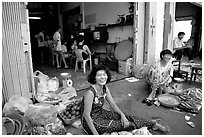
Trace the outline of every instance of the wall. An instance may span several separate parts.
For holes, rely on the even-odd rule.
[[[118,17],[118,14],[122,14],[127,15],[129,14],[129,3],[127,2],[85,2],[84,5],[84,11],[85,21],[87,16],[88,16],[91,18],[90,16],[95,16],[93,20],[93,22],[87,23],[85,25],[86,29],[89,25],[97,25],[101,23],[108,24],[115,24]],[[114,27],[108,28],[109,36],[107,43],[110,43],[119,42],[123,40],[128,39],[128,37],[133,37],[133,27],[129,25],[130,26],[118,27]]]
[[[144,44],[145,44],[144,41],[144,37],[145,33],[144,35],[145,31],[144,33],[145,21],[145,3],[143,2],[138,2],[138,27],[137,37],[136,41],[137,39],[137,44],[136,59],[136,64],[138,65],[142,65],[144,62],[144,47],[145,49]],[[135,21],[137,21],[136,19]]]
[[[61,2],[59,3],[60,7],[60,13],[63,13],[72,9],[76,7],[81,5],[81,2]]]
[[[87,28],[87,26],[93,24],[98,25],[99,23],[114,24],[115,24],[118,16],[118,14],[122,14],[126,15],[130,13],[129,12],[128,2],[85,2],[84,5],[84,12],[85,16],[92,14],[96,14],[96,22],[91,23],[87,24],[85,24]]]
[[[177,3],[171,2],[166,2],[165,4],[164,19],[165,17],[164,24],[164,28],[163,39],[164,37],[163,42],[163,49],[168,49],[172,51],[173,51],[173,37],[174,31],[173,27],[174,28],[175,12],[175,4]]]
[[[178,17],[193,16],[191,15],[196,16],[197,14],[197,9],[198,7],[190,3],[186,2],[177,2],[176,5],[176,12],[175,16],[176,18]]]
[[[147,60],[147,64],[150,65],[154,62],[160,58],[160,52],[162,51],[163,43],[163,36],[164,18],[164,2],[150,2],[149,5],[149,9],[147,9],[147,12],[149,12],[149,20],[145,20],[148,21],[149,21],[149,27],[147,28],[148,38]]]
[[[127,2],[83,2],[85,3],[77,2],[62,2],[64,3],[60,3],[60,14],[61,14],[78,6],[80,6],[82,11],[80,12],[83,13],[84,13],[84,22],[89,17],[90,20],[92,20],[91,22],[84,24],[82,24],[83,28],[87,28],[90,25],[97,25],[101,23],[108,24],[115,24],[118,17],[118,14],[122,14],[126,15],[129,14],[129,3]],[[110,38],[108,41],[108,43],[112,43],[121,41],[125,39],[128,39],[128,37],[133,37],[133,30],[132,26],[126,26],[124,27],[119,27],[109,28],[108,30]],[[63,25],[62,24],[62,17],[60,17],[59,20],[59,24]],[[120,37],[120,41],[119,39]]]

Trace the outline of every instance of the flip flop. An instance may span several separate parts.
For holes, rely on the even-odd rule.
[[[58,66],[56,68],[58,69],[62,66]]]
[[[144,98],[142,101],[142,103],[147,103],[148,102],[147,98]]]
[[[154,104],[154,100],[147,100],[147,105],[150,106]]]

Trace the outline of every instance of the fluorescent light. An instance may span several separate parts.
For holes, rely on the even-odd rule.
[[[29,17],[29,19],[41,19],[41,17]]]

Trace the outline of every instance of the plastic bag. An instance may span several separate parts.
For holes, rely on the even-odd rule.
[[[49,91],[53,91],[53,92],[57,90],[58,90],[59,86],[59,79],[56,77],[51,78],[49,81],[48,79],[47,86],[47,90]]]
[[[77,96],[76,91],[77,90],[73,87],[68,87],[64,89],[57,95],[61,96],[62,100],[62,102],[66,102],[67,101],[71,98]]]
[[[38,93],[47,93],[48,91],[47,87],[49,78],[48,76],[44,74],[40,71],[39,72],[38,70],[34,72],[34,77],[38,78],[39,81],[37,85],[37,90],[36,88],[37,92]]]
[[[8,114],[10,113],[10,110],[14,110],[12,109],[18,110],[23,113],[25,113],[25,112],[28,108],[31,103],[32,105],[32,101],[25,97],[16,95],[11,97],[10,97],[8,101],[4,106],[3,110],[3,114],[7,115]]]
[[[143,128],[133,130],[132,133],[134,135],[152,135],[147,128],[148,127],[141,127]]]
[[[57,117],[57,114],[58,112],[56,107],[52,105],[38,104],[34,105],[30,105],[28,109],[26,110],[25,115],[29,120],[30,121],[34,124],[37,125],[46,125],[50,123],[58,123],[60,121]]]
[[[79,119],[73,123],[72,122],[72,126],[78,129],[83,129],[81,122],[81,119]]]

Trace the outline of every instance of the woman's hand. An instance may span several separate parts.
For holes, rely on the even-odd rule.
[[[126,115],[122,115],[121,118],[122,126],[123,124],[124,128],[128,127],[129,126],[129,122],[125,116]]]

